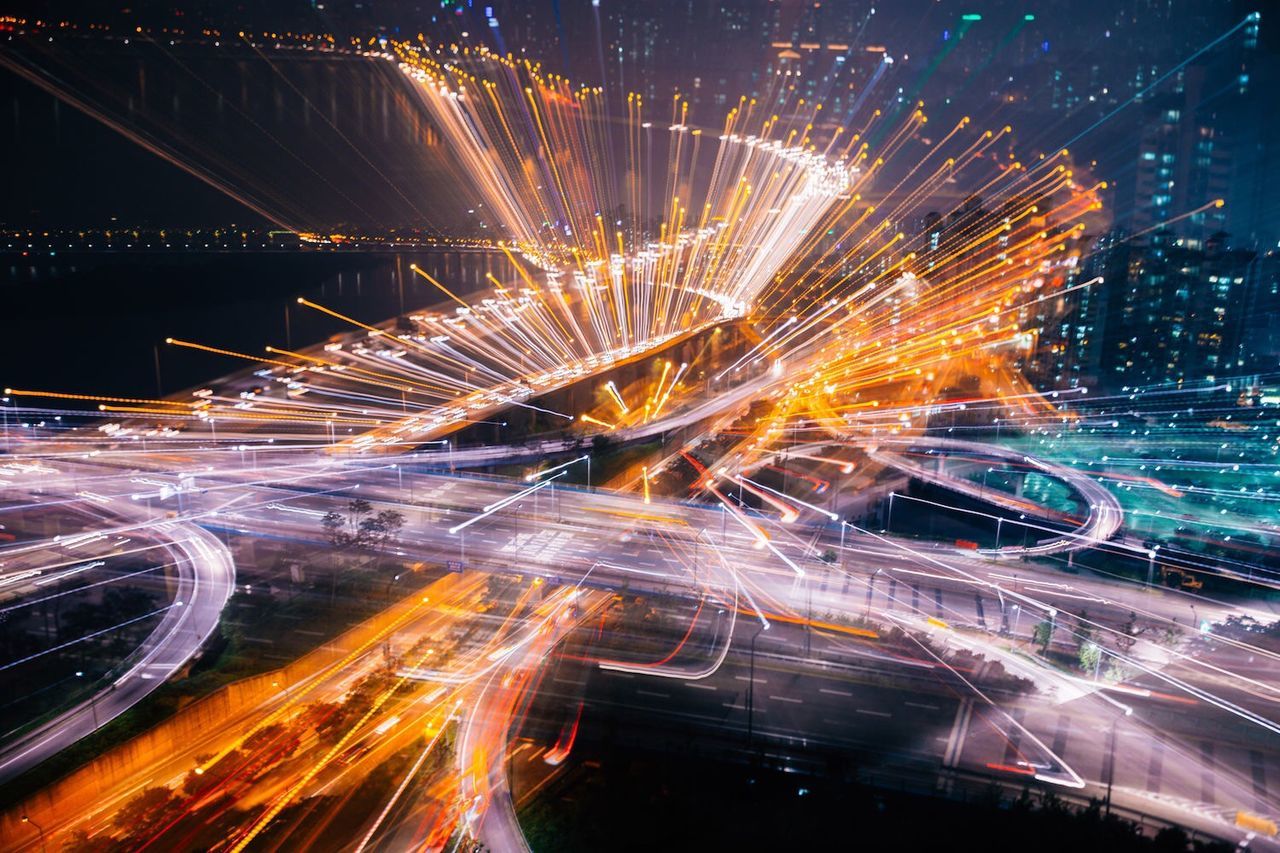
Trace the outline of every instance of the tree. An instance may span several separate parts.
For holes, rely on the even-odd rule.
[[[1046,653],[1052,640],[1052,636],[1054,631],[1054,626],[1052,622],[1048,620],[1043,620],[1034,625],[1033,635],[1034,639],[1041,647],[1041,654]]]
[[[1078,653],[1078,659],[1081,670],[1086,673],[1097,672],[1100,665],[1102,654],[1101,647],[1095,642],[1091,640],[1087,640],[1081,644]]]
[[[383,539],[380,545],[385,548],[396,542],[405,523],[406,519],[402,512],[392,509],[380,511],[376,516],[380,523]]]
[[[360,525],[363,518],[372,512],[372,506],[367,500],[360,498],[353,498],[348,505],[348,519],[352,538],[358,544],[360,544],[359,539]]]
[[[118,843],[108,835],[103,833],[90,837],[86,829],[78,829],[71,833],[63,845],[63,850],[72,853],[115,853],[118,849]]]
[[[1141,632],[1138,627],[1136,613],[1131,612],[1126,623],[1113,634],[1113,642],[1117,650],[1126,657],[1135,645]]]
[[[357,536],[357,543],[359,547],[377,551],[381,550],[380,546],[385,537],[386,529],[380,516],[367,517],[360,521]]]
[[[397,510],[387,509],[379,512],[371,517],[367,517],[360,521],[357,542],[360,547],[366,548],[379,552],[383,551],[398,538],[399,533],[405,522],[405,516]]]
[[[336,584],[338,572],[338,552],[349,545],[352,541],[351,537],[344,528],[347,523],[337,511],[329,511],[322,517],[322,524],[331,547],[331,607],[336,597]]]
[[[344,530],[345,522],[341,515],[335,511],[329,511],[322,517],[322,525],[331,546],[336,549],[343,547],[347,544],[347,535]]]
[[[135,837],[145,837],[147,830],[165,816],[167,810],[174,804],[175,794],[168,788],[162,785],[147,788],[128,801],[115,815],[113,821],[116,827],[129,831]]]
[[[1156,641],[1170,648],[1174,647],[1181,638],[1183,633],[1181,629],[1175,626],[1166,626],[1159,631]]]

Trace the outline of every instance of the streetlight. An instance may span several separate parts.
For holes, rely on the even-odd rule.
[[[866,614],[865,618],[869,620],[870,613],[874,592],[874,586],[876,577],[882,572],[882,568],[877,568],[870,577],[868,581],[868,587],[866,601]]]
[[[749,676],[747,698],[748,726],[748,747],[752,745],[753,736],[754,680],[754,665],[755,643],[760,633],[767,629],[767,625],[761,624],[754,632],[750,641]]]
[[[425,445],[445,445],[448,457],[450,471],[454,471],[453,458],[453,451],[452,444],[450,439],[442,439],[422,442]]]
[[[93,730],[95,731],[99,728],[98,719],[96,712],[96,692],[91,694],[90,699],[91,710],[93,721]],[[75,675],[78,677],[83,677],[85,672],[76,670]]]
[[[841,518],[840,522],[841,538],[840,567],[843,571],[847,571],[847,551],[845,548],[845,528],[856,529]]]
[[[24,814],[20,817],[23,823],[28,823],[36,827],[39,834],[40,842],[42,853],[47,849],[46,847],[44,831],[41,825],[33,820],[28,815]]]
[[[1115,763],[1115,755],[1117,740],[1117,723],[1120,716],[1113,716],[1110,732],[1109,746],[1108,774],[1105,801],[1105,813],[1109,818],[1111,811],[1111,803]],[[1132,715],[1132,708],[1125,707],[1124,716]]]
[[[1149,590],[1153,588],[1154,567],[1155,557],[1160,546],[1156,545],[1147,551],[1148,561],[1147,586]]]
[[[706,534],[706,527],[700,529],[694,539],[695,550],[693,564],[693,577],[695,585],[698,581],[698,569],[700,561],[700,550],[702,539]],[[713,542],[711,547],[715,548]]]
[[[804,579],[807,600],[806,613],[805,653],[807,659],[811,654],[812,620],[812,575],[806,573]]]

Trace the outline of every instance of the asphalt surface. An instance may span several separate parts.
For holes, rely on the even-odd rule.
[[[1147,591],[1136,585],[1091,575],[1068,575],[1036,563],[1012,564],[942,546],[926,546],[833,525],[783,525],[762,517],[749,518],[770,536],[767,548],[757,548],[758,536],[723,508],[567,487],[555,482],[514,499],[531,484],[495,478],[426,472],[420,459],[314,457],[263,450],[242,468],[201,471],[199,450],[181,458],[145,454],[131,459],[124,473],[94,461],[94,493],[112,504],[142,506],[150,495],[155,526],[183,542],[205,543],[188,556],[199,577],[180,611],[202,615],[195,626],[175,616],[164,641],[151,648],[97,710],[119,713],[161,681],[143,675],[170,672],[199,645],[225,599],[211,591],[231,589],[230,565],[219,566],[209,535],[229,531],[314,544],[325,542],[319,519],[329,510],[341,511],[353,495],[405,512],[408,520],[395,549],[406,560],[448,561],[469,569],[541,575],[554,583],[714,597],[739,611],[739,632],[783,613],[811,614],[816,622],[863,619],[921,632],[940,644],[989,657],[1031,685],[1036,696],[986,704],[969,688],[949,697],[913,687],[897,699],[840,686],[841,677],[809,663],[767,634],[757,647],[766,684],[754,693],[761,739],[829,739],[834,745],[886,744],[926,728],[938,733],[902,744],[907,763],[1001,774],[1036,773],[1069,791],[1090,790],[1106,776],[1098,731],[1126,707],[1133,709],[1117,727],[1117,751],[1131,758],[1117,767],[1112,787],[1154,814],[1177,813],[1184,820],[1224,821],[1231,808],[1277,813],[1267,779],[1279,779],[1274,748],[1253,744],[1265,715],[1237,702],[1207,703],[1190,689],[1214,673],[1195,657],[1144,649],[1134,653],[1150,686],[1114,685],[1047,670],[1020,651],[1037,621],[1084,608],[1101,624],[1120,625],[1129,615],[1185,628],[1249,610],[1270,622],[1267,610],[1178,591]],[[741,725],[740,659],[731,656],[709,679],[688,680],[688,668],[646,675],[614,670],[607,677],[638,684],[628,702],[647,709],[674,695],[694,704],[682,712],[730,726]],[[19,758],[31,763],[84,734],[84,708],[48,728]],[[1200,740],[1171,755],[1167,708],[1174,708]],[[1276,689],[1266,668],[1259,668],[1253,692],[1274,703]],[[142,464],[155,469],[138,492],[137,473]],[[1174,667],[1185,671],[1172,686],[1161,673]],[[181,480],[159,471],[197,470]],[[1146,704],[1155,702],[1153,722],[1143,723]],[[838,556],[830,565],[818,556],[829,549]],[[790,675],[770,674],[770,667],[792,667]],[[182,520],[162,515],[181,506]],[[907,670],[937,668],[916,661]],[[1145,726],[1129,735],[1128,721]]]
[[[135,503],[118,501],[110,507],[111,533],[158,544],[174,574],[173,601],[165,609],[157,625],[123,663],[116,667],[95,695],[9,742],[0,749],[0,783],[22,774],[133,707],[190,660],[218,626],[222,611],[235,586],[235,567],[230,552],[220,540],[194,523],[178,520],[156,521]],[[76,560],[83,564],[93,562],[94,547],[101,542],[90,537],[70,537],[60,550],[68,555],[74,547]],[[10,572],[29,546],[17,545],[0,551]],[[18,582],[5,592],[19,595],[37,588]],[[39,548],[32,556],[48,558],[45,548]],[[35,584],[40,578],[32,577],[28,583]]]

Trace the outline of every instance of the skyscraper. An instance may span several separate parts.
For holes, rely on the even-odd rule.
[[[1148,103],[1138,139],[1135,166],[1117,194],[1117,212],[1131,234],[1139,234],[1155,228],[1164,228],[1185,241],[1186,248],[1199,248],[1210,235],[1226,229],[1225,210],[1215,202],[1226,197],[1230,188],[1230,167],[1229,144],[1210,105],[1205,100],[1206,69],[1194,65],[1179,73],[1175,90]]]

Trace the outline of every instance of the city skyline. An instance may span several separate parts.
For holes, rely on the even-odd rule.
[[[1189,0],[1084,3],[791,1],[279,3],[240,5],[25,3],[0,16],[1,137],[9,149],[0,220],[11,328],[0,356],[0,750],[0,849],[425,850],[751,849],[847,845],[846,814],[907,846],[1126,850],[1278,849],[1280,762],[1277,463],[1280,452],[1280,115],[1270,108],[1280,57],[1270,8]]]

